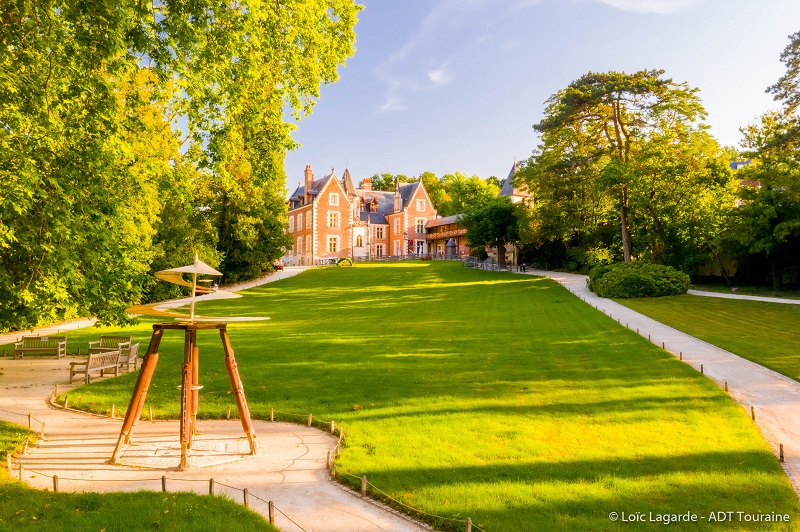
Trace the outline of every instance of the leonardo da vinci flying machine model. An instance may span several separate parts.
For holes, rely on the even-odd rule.
[[[197,287],[197,275],[223,276],[220,272],[199,260],[196,254],[194,264],[156,272],[155,277],[177,285],[191,287],[192,296],[172,302],[136,306],[127,309],[128,313],[175,318],[176,322],[153,324],[153,333],[138,376],[117,443],[110,462],[118,463],[126,445],[130,443],[132,430],[141,416],[149,387],[158,361],[160,341],[165,330],[183,330],[185,338],[182,370],[180,424],[181,470],[188,469],[188,452],[192,446],[192,437],[197,434],[196,422],[199,398],[199,353],[197,343],[197,330],[219,330],[227,369],[243,429],[250,445],[250,454],[259,454],[259,448],[234,354],[227,332],[227,322],[265,320],[270,318],[258,317],[205,317],[195,315],[195,302],[242,297],[238,294],[221,290]],[[166,312],[167,308],[182,306],[190,304],[189,315]],[[184,279],[183,274],[191,274],[191,282]]]

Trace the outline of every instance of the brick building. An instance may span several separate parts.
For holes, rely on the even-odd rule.
[[[311,265],[344,257],[355,259],[367,259],[389,256],[419,255],[428,253],[425,228],[428,221],[437,217],[422,181],[398,184],[394,192],[372,190],[370,178],[364,179],[360,188],[356,188],[347,168],[340,179],[333,172],[317,180],[309,164],[305,169],[304,182],[298,186],[288,199],[288,232],[293,236],[294,246],[283,258],[286,265]]]

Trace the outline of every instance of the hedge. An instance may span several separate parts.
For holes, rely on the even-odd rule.
[[[589,278],[589,288],[599,296],[612,298],[655,297],[684,294],[688,291],[690,280],[689,276],[669,266],[640,262],[629,262],[597,266],[591,270]]]

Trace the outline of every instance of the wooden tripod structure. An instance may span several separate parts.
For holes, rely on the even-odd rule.
[[[230,379],[243,429],[250,445],[250,454],[255,455],[259,454],[259,448],[233,350],[230,343],[225,322],[189,322],[153,324],[153,332],[123,423],[120,435],[109,463],[117,464],[126,445],[130,443],[132,431],[142,414],[146,397],[158,360],[160,343],[165,330],[183,330],[185,335],[184,350],[184,360],[182,366],[180,431],[181,459],[179,469],[185,471],[188,467],[188,452],[191,448],[193,436],[197,434],[196,421],[198,411],[199,393],[199,352],[197,344],[197,330],[214,329],[219,330],[223,348],[226,368]]]

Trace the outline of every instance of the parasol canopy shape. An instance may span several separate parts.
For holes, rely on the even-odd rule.
[[[198,301],[207,301],[219,299],[229,299],[243,297],[238,294],[222,290],[197,286],[197,274],[203,275],[222,276],[223,274],[200,260],[196,253],[194,264],[159,271],[154,274],[157,278],[170,283],[191,288],[193,293],[191,297],[171,301],[132,306],[125,310],[129,313],[143,315],[169,317],[182,321],[210,321],[219,322],[267,320],[267,317],[203,317],[194,315],[194,304]],[[190,315],[167,312],[166,309],[183,306],[190,303]],[[192,282],[184,279],[182,274],[192,274]]]

